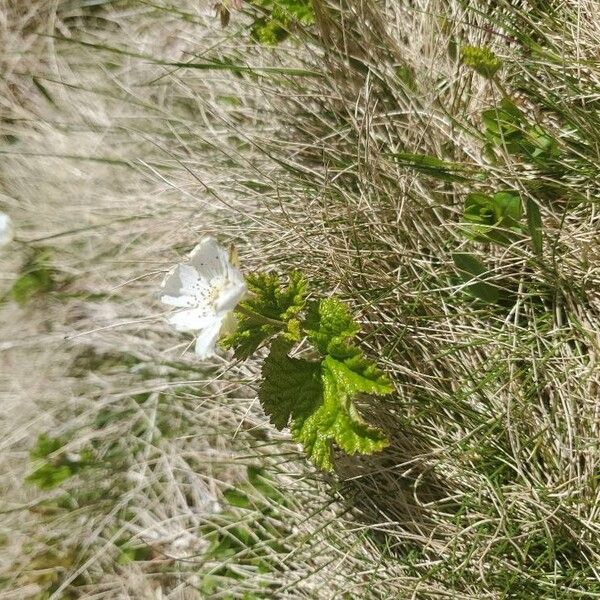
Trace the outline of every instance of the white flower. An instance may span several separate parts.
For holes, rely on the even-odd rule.
[[[12,221],[8,215],[0,211],[0,247],[4,246],[8,244],[12,241],[13,237],[13,228]]]
[[[161,299],[162,303],[182,309],[169,315],[168,320],[178,331],[198,332],[195,349],[196,354],[202,359],[215,355],[216,343],[220,335],[231,323],[233,317],[232,311],[245,294],[246,286],[242,275],[231,262],[227,251],[212,237],[206,237],[194,248],[187,263],[176,265],[167,275],[162,283],[163,293]]]

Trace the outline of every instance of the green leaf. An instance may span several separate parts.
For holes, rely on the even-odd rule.
[[[525,117],[523,113],[513,102],[506,98],[504,98],[497,107],[485,110],[482,114],[482,118],[487,131],[491,134],[508,136],[514,133],[519,133]]]
[[[543,236],[542,229],[543,225],[539,208],[536,202],[532,199],[528,197],[527,204],[527,220],[528,228],[531,238],[533,248],[536,254],[541,255],[543,250]]]
[[[223,495],[226,501],[232,506],[240,508],[251,508],[251,503],[246,493],[241,490],[231,488],[223,492]]]
[[[282,330],[272,344],[270,352],[263,364],[259,396],[263,409],[278,430],[290,425],[293,438],[303,444],[306,452],[316,465],[325,470],[332,469],[332,448],[334,443],[348,454],[375,452],[385,447],[388,442],[383,432],[364,421],[354,403],[358,394],[386,395],[394,390],[387,376],[379,370],[374,362],[366,358],[354,341],[359,329],[348,307],[337,298],[327,298],[309,305],[304,325],[300,329],[321,355],[321,359],[317,361],[289,357],[294,341]],[[299,294],[302,302],[294,305],[296,315],[304,304],[304,294]],[[267,286],[264,279],[261,287],[271,287],[271,281]],[[291,298],[293,294],[287,292],[286,297]],[[298,323],[295,318],[289,321]]]
[[[58,486],[73,475],[73,472],[71,468],[68,464],[61,464],[57,465],[47,462],[35,470],[29,475],[25,479],[27,483],[34,485],[40,489],[44,490],[48,490]]]
[[[490,145],[504,148],[508,153],[520,155],[524,154],[524,148],[526,121],[525,116],[515,104],[505,98],[501,101],[500,106],[483,111],[482,118],[485,128],[485,135]]]
[[[556,158],[560,153],[558,142],[543,129],[539,126],[535,125],[527,131],[528,137],[531,147],[530,153],[535,162],[540,162],[540,159],[547,159]]]
[[[274,426],[281,430],[288,425],[289,419],[305,418],[317,409],[322,402],[323,395],[319,363],[289,357],[288,353],[291,348],[291,344],[281,337],[274,341],[270,353],[263,363],[261,384],[259,390],[259,398],[265,412],[269,417]]]
[[[58,437],[53,437],[43,433],[38,436],[38,437],[34,446],[30,450],[30,457],[33,459],[44,459],[61,449],[67,442],[66,438]]]
[[[361,350],[355,343],[356,336],[360,329],[346,304],[336,298],[327,298],[310,307],[306,323],[306,332],[308,338],[325,358],[333,358],[341,362],[364,379],[371,380],[391,390],[391,385],[388,379],[376,366],[374,362],[366,358]],[[370,393],[368,389],[364,389],[363,392]]]
[[[474,256],[470,254],[461,252],[453,254],[453,260],[464,282],[470,284],[466,287],[466,291],[475,297],[487,303],[496,304],[500,301],[503,295],[501,288],[484,281],[483,277],[489,274],[488,270],[485,265]]]
[[[314,23],[315,16],[311,0],[275,0],[272,2],[273,8],[273,16],[281,22],[290,22],[294,21],[308,25]]]
[[[499,192],[491,196],[480,193],[471,193],[466,197],[462,231],[476,241],[491,241],[506,245],[515,239],[515,235],[522,232],[520,221],[523,214],[522,204],[520,196],[513,192]]]
[[[392,392],[392,386],[384,376],[378,373],[374,378],[365,377],[366,369],[361,373],[353,370],[346,364],[328,356],[321,363],[321,374],[323,385],[323,402],[315,412],[306,418],[301,416],[295,419],[292,425],[292,432],[295,439],[303,444],[306,452],[316,465],[325,470],[332,470],[332,442],[349,454],[370,454],[381,450],[389,444],[385,434],[380,430],[367,424],[360,415],[353,401],[354,397],[359,393],[378,395],[384,395]]]
[[[464,182],[470,179],[459,173],[466,171],[464,167],[456,163],[448,162],[442,159],[430,155],[407,153],[395,153],[393,156],[398,162],[430,176],[444,181],[453,182]]]
[[[255,20],[252,26],[252,36],[261,43],[268,45],[275,45],[287,38],[294,25],[300,24],[304,26],[314,24],[315,16],[311,0],[252,0],[252,4],[258,7],[263,15]]]
[[[251,35],[255,40],[264,45],[274,46],[285,40],[289,36],[289,32],[276,20],[268,18],[259,18],[252,24]]]
[[[234,348],[234,354],[237,358],[244,359],[250,356],[270,337],[280,332],[285,324],[279,325],[265,322],[259,315],[245,314],[242,313],[243,306],[237,308],[236,314],[239,320],[237,330],[232,334],[222,339],[220,343],[225,348]]]
[[[56,271],[51,267],[49,259],[49,254],[47,250],[36,249],[21,269],[21,273],[14,282],[9,293],[18,304],[24,305],[33,297],[42,295],[50,292],[55,289],[57,284],[56,277]]]
[[[560,154],[559,144],[556,139],[540,125],[530,122],[522,111],[512,102],[505,97],[498,107],[485,110],[482,114],[482,119],[486,130],[485,135],[491,145],[505,148],[507,152],[527,159],[538,166],[549,167]]]
[[[322,299],[318,304],[310,306],[306,324],[306,329],[309,340],[314,344],[321,354],[325,355],[329,354],[337,358],[345,359],[358,353],[359,349],[350,343],[355,337],[359,329],[348,307],[341,301],[335,298]]]
[[[346,304],[335,298],[326,298],[310,307],[306,323],[306,331],[308,338],[323,356],[320,362],[289,358],[289,352],[293,344],[282,337],[275,340],[263,367],[259,397],[263,407],[274,425],[281,429],[291,423],[292,437],[303,444],[306,452],[316,465],[325,470],[332,469],[332,443],[349,454],[377,452],[389,444],[383,432],[365,422],[353,402],[358,394],[384,395],[391,393],[394,389],[386,375],[379,370],[373,361],[368,360],[353,341],[359,329]]]
[[[238,325],[236,331],[222,341],[223,346],[233,349],[237,358],[246,358],[253,354],[267,339],[283,331],[288,330],[291,338],[298,337],[297,321],[295,317],[303,310],[306,302],[307,288],[307,280],[298,272],[293,272],[285,283],[278,275],[264,273],[249,275],[246,279],[249,292],[248,299],[239,304],[236,310]]]
[[[493,201],[496,219],[498,223],[502,223],[504,226],[511,227],[518,226],[520,220],[523,214],[521,199],[518,194],[510,192],[499,192],[493,195]]]
[[[487,268],[485,266],[478,258],[471,254],[461,252],[453,254],[453,259],[457,268],[464,273],[475,277],[483,274],[487,272]]]

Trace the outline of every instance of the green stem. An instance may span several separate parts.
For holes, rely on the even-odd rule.
[[[496,86],[497,88],[500,92],[502,96],[508,99],[511,99],[511,95],[508,91],[500,81],[498,77],[494,75],[491,80]]]
[[[267,324],[275,325],[279,327],[284,327],[287,325],[284,321],[267,317],[242,306],[237,306],[235,311],[249,317],[260,320]]]

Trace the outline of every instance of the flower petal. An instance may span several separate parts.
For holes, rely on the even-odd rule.
[[[222,325],[222,318],[214,318],[211,324],[200,332],[196,340],[195,351],[196,355],[201,359],[205,359],[215,355],[216,353],[216,345]]]
[[[200,242],[191,252],[189,264],[196,268],[198,273],[208,281],[220,277],[226,277],[228,273],[228,255],[225,249],[219,245],[217,241],[211,237],[205,237]]]
[[[233,310],[245,294],[247,289],[245,284],[242,280],[242,283],[230,283],[222,289],[215,303],[215,309],[217,313]]]
[[[174,312],[167,317],[168,322],[178,331],[191,332],[201,330],[210,325],[216,320],[221,320],[213,314],[208,314],[204,307],[200,308],[193,308]]]
[[[193,307],[195,304],[195,297],[187,295],[174,296],[168,295],[163,295],[160,299],[163,304],[170,306],[182,308]]]
[[[166,293],[167,295],[176,296],[180,295],[181,291],[182,284],[181,279],[179,274],[181,265],[176,265],[167,273],[162,282],[161,287]]]
[[[236,266],[228,262],[227,267],[227,277],[230,282],[237,284],[245,284],[245,280],[243,276]]]
[[[165,276],[162,285],[165,294],[161,300],[166,304],[174,306],[191,306],[198,304],[197,297],[208,296],[210,288],[209,284],[204,278],[200,276],[195,268],[184,264],[178,264]],[[184,297],[188,297],[185,301],[177,298]]]
[[[200,275],[195,267],[187,264],[181,264],[179,267],[178,273],[181,283],[181,287],[180,289],[181,293],[194,295],[198,293],[198,291],[209,288],[208,283],[205,278]]]

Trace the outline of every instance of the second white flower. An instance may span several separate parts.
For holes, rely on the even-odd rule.
[[[0,247],[7,245],[13,240],[13,228],[12,221],[8,215],[0,211]]]

